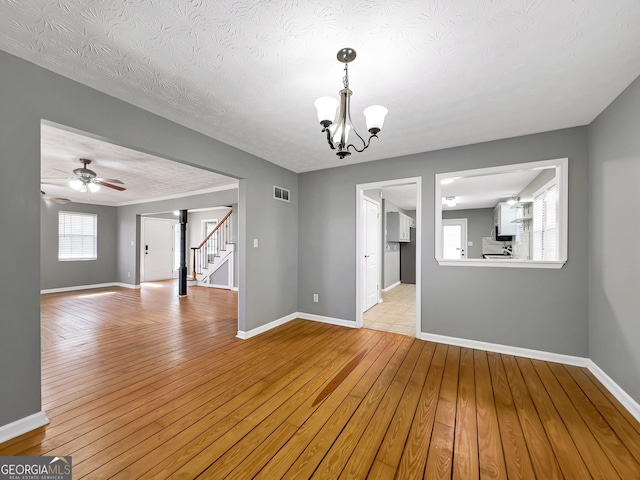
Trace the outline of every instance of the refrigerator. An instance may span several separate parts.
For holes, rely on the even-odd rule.
[[[414,284],[416,283],[416,229],[412,227],[410,230],[410,242],[400,242],[400,279],[401,283]]]

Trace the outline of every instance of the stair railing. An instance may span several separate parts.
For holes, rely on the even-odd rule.
[[[201,274],[203,269],[207,268],[209,263],[213,263],[216,256],[218,256],[220,250],[226,250],[225,245],[231,242],[231,218],[232,211],[230,210],[224,217],[197,247],[191,247],[193,254],[193,267],[192,280],[197,280],[197,274]]]

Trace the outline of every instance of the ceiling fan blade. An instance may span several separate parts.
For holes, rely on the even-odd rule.
[[[106,182],[115,184],[119,184],[123,185],[125,183],[117,179],[101,178],[95,178],[96,181],[101,182]]]
[[[59,197],[48,196],[45,192],[41,190],[41,196],[46,200],[52,201],[52,202],[56,203],[63,204],[71,202],[71,200],[67,198]]]
[[[56,197],[46,196],[45,199],[52,201],[55,203],[64,204],[72,202],[70,199],[61,197]]]
[[[65,171],[55,168],[52,169],[54,170],[61,173],[66,174],[64,175],[69,176],[69,172],[67,171]]]
[[[118,191],[122,191],[126,190],[126,188],[115,185],[112,184],[101,180],[94,179],[94,181],[95,183],[106,187],[111,188]]]

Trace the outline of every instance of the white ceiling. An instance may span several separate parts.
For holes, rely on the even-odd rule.
[[[41,189],[50,197],[66,198],[74,202],[116,206],[120,206],[148,201],[180,197],[237,187],[238,180],[215,173],[109,143],[44,124],[41,127],[41,170],[42,182]],[[92,163],[87,167],[97,173],[98,177],[106,179],[117,179],[124,182],[125,191],[118,191],[102,186],[99,191],[82,193],[69,187],[68,182],[73,176],[72,170],[82,167],[79,158],[91,159]]]
[[[636,0],[349,0],[275,0],[271,1],[241,0],[196,1],[190,0],[10,0],[0,3],[0,48],[30,61],[297,172],[301,172],[590,123],[640,72],[640,2]],[[349,46],[359,54],[350,68],[353,119],[361,134],[365,129],[361,111],[370,104],[384,104],[390,111],[379,138],[368,151],[340,161],[327,145],[316,119],[313,100],[322,95],[335,95],[342,86],[342,66],[335,58],[338,49]]]
[[[455,196],[457,204],[455,207],[449,207],[443,203],[442,210],[449,210],[474,209],[481,208],[493,208],[500,202],[508,201],[513,195],[517,195],[539,175],[541,170],[526,170],[486,175],[468,176],[456,179],[453,183],[441,185],[441,193],[443,198]]]

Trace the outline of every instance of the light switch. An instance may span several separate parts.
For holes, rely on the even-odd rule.
[[[468,246],[473,246],[473,241],[468,241]]]
[[[258,243],[259,245],[258,239],[254,239],[253,242],[253,244],[254,248],[258,248]]]

